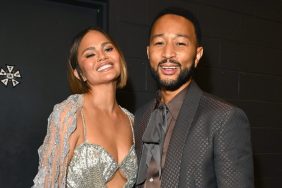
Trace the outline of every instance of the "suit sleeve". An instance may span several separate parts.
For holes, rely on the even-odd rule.
[[[244,112],[237,108],[233,108],[227,117],[218,133],[215,137],[214,144],[214,149],[215,171],[217,180],[218,188],[254,188],[253,166],[253,162],[251,145],[250,134],[250,128],[248,120]]]

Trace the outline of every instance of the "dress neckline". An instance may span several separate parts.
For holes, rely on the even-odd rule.
[[[106,154],[112,161],[114,163],[120,168],[125,163],[127,159],[134,150],[134,145],[133,143],[129,150],[127,154],[119,164],[108,151],[102,146],[98,144],[90,143],[87,141],[86,141],[84,142],[77,147],[75,148],[74,153],[80,152],[79,151],[79,149],[85,145],[86,145],[103,150],[104,154],[105,152]]]
[[[125,109],[119,106],[123,112],[127,117],[130,123],[131,130],[133,139],[133,143],[128,151],[127,155],[125,156],[119,164],[117,160],[114,159],[113,155],[109,152],[101,145],[93,143],[91,143],[87,140],[86,135],[87,130],[86,129],[86,124],[84,115],[83,110],[83,108],[82,107],[80,112],[81,114],[83,127],[84,133],[83,132],[84,138],[84,142],[77,147],[76,146],[75,150],[83,145],[88,144],[86,145],[91,145],[99,148],[103,150],[115,164],[119,167],[121,167],[124,163],[128,157],[134,149],[135,142],[134,135],[133,125],[129,115]]]

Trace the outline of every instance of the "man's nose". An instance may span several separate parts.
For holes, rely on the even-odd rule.
[[[173,45],[168,43],[168,44],[165,45],[163,49],[163,57],[166,58],[171,58],[175,57],[176,53]]]

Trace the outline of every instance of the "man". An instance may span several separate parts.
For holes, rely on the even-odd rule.
[[[253,170],[249,123],[243,111],[202,91],[191,77],[203,54],[203,48],[201,44],[201,35],[197,20],[189,11],[172,8],[162,11],[151,24],[149,43],[147,50],[148,57],[153,75],[159,86],[156,98],[136,111],[135,124],[136,147],[139,163],[139,167],[136,187],[148,187],[213,188],[253,188]]]

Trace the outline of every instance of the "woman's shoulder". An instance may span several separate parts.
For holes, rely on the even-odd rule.
[[[134,117],[133,113],[132,113],[128,110],[125,108],[120,106],[123,111],[132,121],[133,123]]]
[[[81,94],[75,94],[68,96],[65,100],[61,101],[61,102],[54,105],[54,109],[52,110],[62,110],[72,108],[78,108],[82,106],[83,100],[83,95]]]

